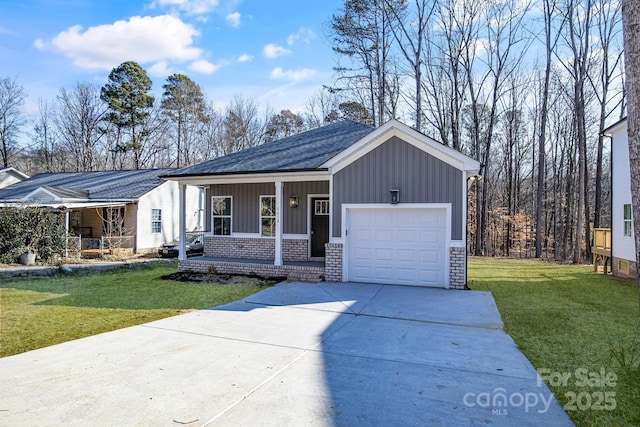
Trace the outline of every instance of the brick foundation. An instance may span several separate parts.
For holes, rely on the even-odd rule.
[[[226,274],[234,274],[255,275],[263,277],[285,277],[290,280],[294,280],[316,282],[324,280],[325,271],[323,267],[288,265],[277,266],[270,264],[263,264],[247,262],[246,263],[225,261],[201,260],[193,258],[179,262],[178,270],[205,273],[209,272],[212,267],[215,267],[216,272]]]
[[[325,280],[333,282],[342,282],[342,270],[343,266],[342,263],[343,245],[339,243],[327,243],[325,246]]]
[[[448,250],[450,251],[449,266],[449,289],[464,289],[466,284],[465,279],[465,272],[466,268],[465,264],[466,260],[465,252],[465,248],[459,247],[452,247]]]
[[[612,260],[613,275],[617,277],[626,278],[637,278],[637,269],[636,262],[619,258],[617,257],[613,257]]]
[[[267,238],[249,238],[214,236],[204,236],[204,255],[213,257],[268,260],[274,260],[275,256],[275,239]],[[308,241],[299,239],[283,239],[283,261],[308,261]]]

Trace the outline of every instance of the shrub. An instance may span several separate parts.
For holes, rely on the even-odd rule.
[[[0,212],[0,263],[12,263],[22,254],[26,252],[35,252],[43,262],[48,262],[58,255],[62,254],[65,248],[66,238],[63,215],[56,213],[48,212],[42,208],[30,207],[1,207]]]

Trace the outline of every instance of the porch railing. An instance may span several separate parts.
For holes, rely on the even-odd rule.
[[[602,263],[604,275],[608,273],[608,269],[607,265],[611,257],[611,229],[607,228],[596,228],[594,231],[594,235],[592,248],[594,272],[597,272],[599,264]]]
[[[81,237],[82,256],[92,258],[98,257],[101,258],[107,255],[113,255],[120,256],[133,253],[135,241],[135,236],[130,235],[128,236],[104,236],[97,238],[85,238]]]

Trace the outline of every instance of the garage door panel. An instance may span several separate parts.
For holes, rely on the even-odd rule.
[[[356,209],[348,211],[347,258],[348,280],[378,283],[415,285],[444,287],[446,268],[446,210],[429,208],[387,208],[373,209]]]
[[[364,261],[368,260],[372,258],[372,253],[373,251],[371,247],[356,247],[355,249],[354,247],[352,253],[355,260],[364,260]]]
[[[398,243],[399,242],[408,243],[414,243],[420,240],[420,235],[416,235],[415,230],[409,230],[399,229],[396,234]]]
[[[396,259],[399,263],[406,262],[414,263],[418,260],[416,256],[417,255],[415,250],[407,249],[397,249],[396,252]]]
[[[372,228],[355,227],[350,231],[354,239],[354,241],[370,241],[372,237]]]
[[[419,231],[420,241],[429,244],[440,244],[443,240],[443,232],[439,230],[429,229],[431,230],[423,230],[425,229]]]
[[[374,241],[379,243],[392,242],[394,241],[394,230],[390,229],[376,229],[374,232]]]
[[[441,257],[441,252],[436,250],[421,250],[419,259],[422,264],[426,265],[431,264],[439,265],[444,261]]]
[[[389,281],[393,279],[393,269],[389,266],[386,267],[382,266],[377,266],[373,268],[373,272],[375,276],[375,277],[379,277],[380,279]]]
[[[389,248],[376,248],[375,250],[374,248],[375,257],[374,255],[374,260],[380,262],[393,262],[394,258],[393,250]]]

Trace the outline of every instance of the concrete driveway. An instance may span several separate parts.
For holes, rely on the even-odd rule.
[[[509,336],[503,332],[500,317],[490,293],[365,284],[307,283],[284,283],[251,296],[245,300],[209,310],[195,312],[0,359],[0,426],[32,425],[194,426],[199,425],[291,426],[496,425],[572,425],[570,420]]]

